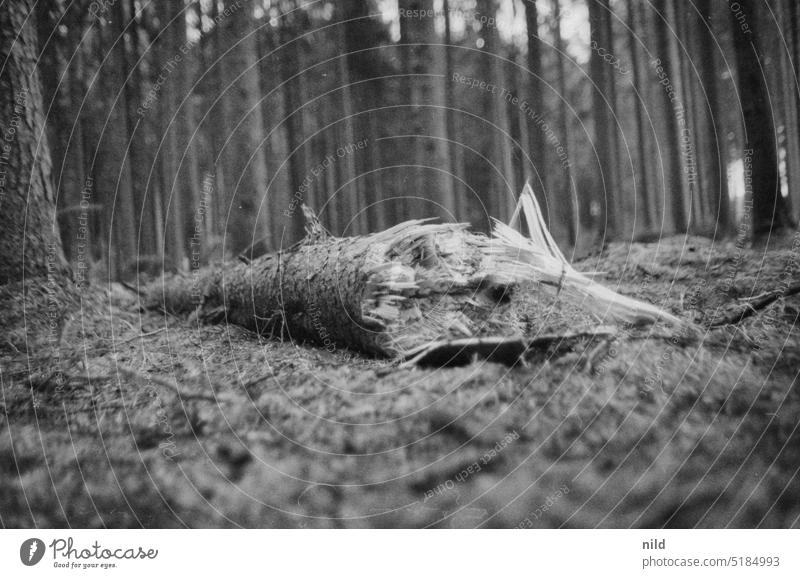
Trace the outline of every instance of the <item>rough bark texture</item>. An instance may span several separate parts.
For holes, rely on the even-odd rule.
[[[648,232],[652,231],[655,222],[652,205],[648,174],[650,170],[647,152],[646,114],[642,82],[642,72],[640,68],[640,44],[639,36],[642,32],[641,18],[638,11],[637,1],[633,0],[628,0],[627,5],[628,42],[631,59],[632,83],[634,88],[635,98],[636,149],[639,163],[638,172],[634,170],[634,187],[636,191],[636,198],[642,202],[639,211],[642,217],[644,230]]]
[[[37,49],[37,36],[31,0],[0,3],[0,136],[0,213],[2,220],[0,231],[0,285],[30,277],[45,275],[54,267],[66,270],[55,216],[55,193],[51,178],[51,163],[47,138],[45,133],[40,80],[36,69]]]
[[[665,25],[668,5],[666,0],[657,0],[654,4],[657,15],[655,30],[656,55],[651,63],[651,68],[661,65],[664,74],[657,72],[661,77],[650,77],[665,83],[659,93],[663,108],[665,135],[662,150],[666,151],[664,158],[664,186],[665,194],[669,200],[672,224],[676,233],[684,233],[687,229],[687,221],[683,190],[683,181],[681,171],[680,140],[678,115],[682,113],[682,105],[678,96],[680,92],[674,84],[674,70],[669,32]]]
[[[527,36],[527,42],[528,92],[532,109],[535,114],[544,114],[544,104],[542,70],[541,41],[539,37],[537,4],[534,0],[524,2]],[[532,115],[526,115],[527,123],[528,144],[533,164],[533,169],[535,176],[531,181],[531,185],[544,212],[544,216],[547,221],[554,204],[548,196],[548,186],[544,135],[535,123]]]
[[[595,49],[590,56],[590,78],[594,84],[593,101],[595,120],[595,145],[601,169],[602,189],[598,195],[601,224],[605,235],[612,238],[619,232],[619,216],[617,212],[617,196],[619,192],[618,176],[615,102],[616,98],[611,68],[603,60]],[[591,31],[591,39],[601,48],[613,53],[613,40],[610,35],[610,27],[611,9],[608,0],[589,1],[589,12]]]
[[[736,35],[735,47],[739,89],[745,133],[745,148],[752,150],[752,190],[753,212],[752,216],[753,234],[757,236],[771,233],[775,229],[790,226],[790,221],[785,202],[781,194],[777,151],[772,109],[762,68],[763,53],[758,43],[758,23],[756,3],[751,0],[743,0],[739,3],[753,33],[747,33],[732,11],[732,22]]]
[[[508,259],[493,252],[488,238],[466,232],[463,225],[437,225],[414,221],[405,222],[383,232],[365,236],[342,238],[326,236],[314,217],[306,240],[287,252],[266,255],[252,262],[204,272],[196,278],[174,277],[151,289],[149,308],[161,308],[174,313],[187,313],[199,305],[200,318],[237,324],[258,332],[317,342],[327,348],[343,347],[395,357],[432,341],[451,338],[519,333],[521,327],[508,307],[515,284],[500,274]]]
[[[580,213],[577,204],[577,195],[574,189],[574,180],[569,162],[570,140],[567,104],[569,98],[566,80],[564,49],[561,31],[561,16],[559,0],[553,0],[552,4],[553,10],[553,31],[557,62],[557,83],[559,94],[559,102],[558,125],[560,134],[563,141],[564,157],[568,160],[562,163],[564,174],[564,186],[558,204],[561,214],[561,220],[566,226],[569,246],[575,246],[577,239],[576,215]]]

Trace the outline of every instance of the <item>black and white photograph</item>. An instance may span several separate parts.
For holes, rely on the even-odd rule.
[[[513,530],[515,545],[580,529],[603,541],[623,529],[631,575],[692,565],[787,576],[792,552],[762,539],[800,529],[800,2],[791,0],[0,0],[0,528],[0,567],[25,576],[30,565],[85,571],[154,572],[186,530],[290,530],[288,541],[309,541],[305,557],[333,530],[421,531],[421,540],[485,530]],[[745,530],[751,547],[687,558],[678,547],[709,531]],[[497,539],[490,548],[498,560],[518,549]],[[116,535],[111,530],[174,530]],[[391,557],[414,559],[398,544]]]

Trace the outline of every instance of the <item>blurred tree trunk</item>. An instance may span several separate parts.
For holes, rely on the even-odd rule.
[[[73,262],[80,215],[80,194],[83,184],[82,132],[78,112],[83,98],[74,99],[82,79],[82,52],[76,49],[82,33],[82,23],[76,16],[76,10],[66,13],[61,12],[56,5],[50,2],[38,2],[35,7],[38,44],[40,51],[38,68],[41,74],[42,101],[53,169],[53,180],[57,194],[58,221],[64,252],[69,261]],[[68,27],[66,34],[60,34],[55,25],[60,21]],[[73,65],[67,70],[64,53],[72,55]]]
[[[307,163],[305,146],[303,144],[304,135],[302,118],[305,113],[301,108],[304,103],[300,78],[304,73],[302,63],[303,39],[295,39],[296,35],[289,23],[284,22],[280,30],[282,47],[279,52],[281,66],[280,75],[285,106],[283,121],[285,125],[288,157],[288,169],[290,193],[287,206],[273,207],[282,213],[284,217],[282,231],[288,244],[302,231],[302,216],[299,203],[293,195],[301,195],[303,203],[311,203],[308,198],[309,186],[304,184]],[[295,74],[301,75],[292,79]]]
[[[184,268],[186,257],[186,243],[185,216],[187,201],[184,195],[185,190],[179,175],[180,160],[182,155],[179,144],[180,124],[178,109],[183,96],[181,78],[183,69],[186,65],[181,50],[183,42],[185,23],[182,7],[176,3],[165,2],[158,5],[158,17],[161,31],[157,53],[156,71],[158,75],[155,82],[161,87],[156,97],[160,123],[158,135],[161,173],[162,210],[165,221],[166,242],[165,247],[165,255],[168,266],[179,270]]]
[[[683,188],[682,167],[678,120],[676,116],[681,110],[680,92],[674,84],[675,68],[672,61],[671,34],[667,25],[667,0],[654,0],[656,19],[654,27],[656,50],[655,61],[651,63],[660,77],[656,77],[656,82],[661,82],[658,92],[658,99],[663,110],[665,133],[663,144],[660,148],[665,153],[662,159],[664,170],[664,193],[670,208],[672,224],[675,233],[684,233],[687,229]],[[674,97],[670,96],[668,89],[672,89]]]
[[[701,180],[702,169],[697,161],[703,136],[701,132],[701,121],[699,117],[699,105],[706,100],[700,89],[696,86],[695,77],[692,73],[693,62],[691,62],[693,47],[697,41],[696,14],[694,10],[688,11],[678,6],[676,2],[669,2],[669,16],[672,28],[675,32],[672,40],[673,58],[677,66],[676,76],[684,108],[683,117],[679,119],[683,185],[686,205],[689,210],[687,217],[689,230],[696,234],[706,234],[710,232],[707,221],[710,210]],[[703,59],[713,58],[713,53],[701,55]]]
[[[595,125],[595,144],[602,173],[602,189],[597,199],[600,211],[599,217],[604,229],[602,233],[605,237],[614,238],[620,233],[618,209],[619,180],[618,173],[618,153],[615,103],[616,93],[613,75],[614,69],[600,57],[599,50],[592,50],[590,57],[590,78],[593,84],[593,105]],[[608,0],[590,0],[589,7],[591,38],[598,48],[613,54],[613,39],[610,34],[611,26],[611,9]]]
[[[51,178],[51,163],[42,100],[42,91],[37,64],[37,38],[36,23],[31,0],[16,1],[0,3],[0,88],[0,129],[3,139],[3,146],[0,150],[0,205],[2,209],[2,226],[0,230],[0,285],[16,282],[26,278],[51,274],[58,278],[67,272],[67,264],[63,256],[56,216],[55,190]]]
[[[262,198],[268,183],[265,152],[262,141],[263,119],[260,103],[260,84],[258,58],[258,45],[254,23],[255,0],[240,0],[234,3],[226,3],[227,14],[220,22],[222,28],[220,32],[226,36],[221,61],[224,83],[222,96],[225,113],[225,129],[223,133],[227,139],[223,152],[228,205],[225,215],[227,226],[226,237],[233,252],[238,253],[252,246],[254,242],[264,240],[265,249],[270,249],[271,242],[266,238],[269,212],[276,209],[262,204]]]
[[[444,53],[440,47],[431,45],[438,43],[434,18],[413,19],[409,17],[400,17],[401,31],[401,41],[404,45],[404,61],[409,91],[407,103],[411,106],[411,145],[414,150],[411,187],[406,185],[404,195],[423,198],[442,204],[442,214],[455,209],[455,199],[448,146],[445,82],[451,81],[443,78],[446,67]],[[399,0],[399,8],[406,10],[434,10],[434,0]],[[423,203],[411,201],[407,217],[433,214]]]
[[[546,158],[546,151],[544,134],[535,123],[533,116],[537,114],[544,114],[544,106],[542,70],[541,41],[538,28],[538,12],[536,0],[523,0],[525,15],[527,35],[527,89],[531,113],[525,115],[527,122],[527,140],[533,165],[530,182],[541,208],[546,221],[550,220],[548,215],[555,205],[554,200],[549,198],[548,179],[548,168]]]
[[[207,41],[203,51],[203,69],[207,71],[206,97],[207,121],[207,132],[212,160],[215,194],[211,204],[211,211],[213,215],[214,231],[216,235],[224,236],[228,199],[231,192],[226,186],[227,178],[223,160],[223,144],[225,140],[225,111],[222,97],[224,85],[223,70],[225,59],[221,58],[223,42],[220,28],[215,24],[206,37]],[[210,2],[206,15],[210,21],[215,21],[218,14],[216,2]],[[215,61],[213,68],[209,69]]]
[[[282,68],[283,51],[276,51],[268,58],[264,58],[261,63],[261,91],[266,100],[262,103],[263,129],[269,144],[267,159],[268,172],[271,176],[271,183],[265,204],[270,213],[270,226],[273,247],[278,250],[291,244],[290,239],[295,226],[294,215],[287,216],[285,212],[291,205],[293,193],[290,171],[288,129],[287,124],[287,87],[281,85],[284,80]],[[261,53],[265,55],[277,49],[280,38],[280,31],[268,32],[262,30],[259,40],[262,48]],[[275,30],[269,26],[268,31]]]
[[[577,239],[576,217],[579,213],[577,194],[572,173],[569,156],[570,152],[569,139],[568,112],[567,107],[568,91],[566,82],[565,59],[561,30],[561,19],[560,0],[552,0],[553,12],[553,20],[552,25],[556,52],[559,99],[559,116],[558,125],[561,136],[563,151],[558,151],[562,168],[564,173],[564,188],[557,205],[560,209],[562,222],[566,225],[569,246],[574,247]]]
[[[454,84],[452,80],[454,70],[453,47],[450,11],[450,0],[443,0],[444,21],[445,67],[445,98],[447,126],[447,135],[451,142],[448,145],[454,197],[453,219],[459,221],[466,218],[466,211],[463,205],[466,193],[463,183],[464,175],[464,152],[462,147],[459,124],[456,117]]]
[[[744,30],[734,11],[730,11],[734,30],[736,63],[740,101],[742,105],[742,117],[745,133],[745,159],[752,158],[751,165],[752,177],[752,233],[755,238],[791,225],[785,201],[781,193],[775,130],[772,112],[762,69],[764,54],[759,42],[760,24],[757,11],[757,3],[753,0],[740,0],[741,9],[745,16],[750,31]]]
[[[124,72],[126,76],[125,88],[127,125],[130,136],[129,157],[130,156],[134,210],[137,233],[137,256],[159,261],[163,256],[163,244],[159,243],[161,236],[156,231],[163,224],[156,222],[152,192],[146,189],[149,174],[155,158],[147,144],[148,137],[152,139],[152,133],[148,134],[152,126],[152,121],[148,122],[138,111],[143,101],[142,87],[144,86],[143,76],[139,67],[141,57],[145,55],[146,46],[142,47],[140,35],[147,29],[136,20],[136,0],[128,0],[125,10],[129,26],[124,39],[126,47]],[[148,13],[142,12],[142,18],[147,17]]]
[[[363,191],[363,185],[361,181],[354,154],[346,154],[337,161],[342,170],[341,189],[338,194],[339,198],[339,224],[337,232],[343,235],[356,235],[364,233],[367,227],[365,207],[366,201]],[[339,122],[341,138],[334,150],[330,150],[327,154],[337,154],[337,150],[356,141],[356,125],[357,121],[354,108],[354,97],[356,89],[351,86],[350,64],[348,60],[348,55],[344,54],[337,59],[340,87],[339,93],[341,107],[341,114]],[[350,35],[355,33],[352,24],[346,22],[338,27],[339,45],[349,49]],[[342,15],[347,19],[347,12]]]
[[[800,4],[794,0],[779,0],[778,13],[781,29],[785,35],[787,46],[780,48],[780,64],[785,114],[785,131],[789,196],[792,214],[792,219],[796,222],[800,222],[800,77],[800,62],[796,59],[800,58]]]
[[[98,73],[104,109],[101,123],[102,129],[97,146],[96,190],[103,196],[105,221],[110,225],[107,249],[111,276],[117,278],[130,276],[133,271],[130,267],[137,257],[136,218],[134,207],[133,178],[129,153],[130,138],[126,86],[127,77],[124,31],[130,24],[124,2],[118,2],[111,8],[113,12],[108,15],[113,22],[103,25],[100,61],[105,61]]]
[[[675,122],[678,168],[676,175],[679,179],[679,185],[673,193],[673,197],[675,214],[680,215],[680,227],[676,224],[677,232],[685,232],[693,229],[697,218],[694,202],[696,195],[695,183],[690,178],[692,159],[691,103],[687,97],[684,68],[685,58],[682,47],[684,30],[680,11],[676,4],[676,0],[665,0],[665,10],[661,13],[665,19],[666,30],[661,31],[667,42],[670,66],[668,70],[669,80],[675,92],[675,97],[672,103],[671,112]],[[678,199],[683,210],[679,211]]]
[[[696,5],[702,22],[696,27],[697,38],[695,63],[698,69],[700,89],[698,96],[705,104],[701,112],[701,123],[698,130],[703,139],[697,151],[698,155],[697,163],[701,171],[704,190],[702,194],[708,198],[716,236],[725,236],[733,232],[733,226],[728,193],[724,130],[722,126],[722,116],[719,106],[718,71],[715,58],[716,52],[711,16],[712,12],[711,0],[698,0]]]
[[[645,232],[649,233],[653,232],[655,225],[655,219],[650,187],[652,166],[648,157],[647,148],[648,136],[645,125],[647,113],[645,109],[646,97],[645,88],[642,83],[642,76],[639,41],[639,36],[645,32],[640,16],[637,0],[627,0],[628,45],[631,58],[631,78],[634,94],[634,110],[637,140],[635,146],[639,164],[639,171],[634,170],[634,186],[638,193],[637,197],[641,204],[641,213]]]
[[[491,135],[491,150],[487,157],[493,162],[492,173],[493,187],[491,193],[489,208],[491,216],[506,221],[514,209],[519,190],[515,181],[515,173],[513,161],[513,147],[508,108],[512,105],[509,99],[515,96],[509,91],[502,51],[500,50],[496,25],[484,23],[481,35],[485,43],[484,48],[490,82],[496,87],[496,91],[489,95],[489,121],[491,125],[486,126]],[[495,0],[477,0],[477,11],[490,22],[496,22],[496,9]]]
[[[382,188],[379,152],[379,113],[376,109],[380,106],[381,93],[388,88],[381,76],[380,52],[372,49],[379,46],[384,32],[382,23],[370,14],[370,3],[356,0],[348,0],[341,3],[341,16],[346,58],[341,60],[339,65],[346,68],[344,72],[352,85],[343,89],[343,96],[348,93],[354,105],[350,110],[357,115],[351,120],[356,142],[368,137],[366,152],[347,155],[352,158],[355,171],[359,176],[357,183],[359,199],[364,203],[362,218],[364,222],[364,232],[384,229],[386,225],[385,206],[382,202],[384,198]]]

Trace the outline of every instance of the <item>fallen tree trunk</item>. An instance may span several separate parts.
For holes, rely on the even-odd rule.
[[[616,322],[636,325],[660,322],[675,326],[684,325],[681,320],[655,306],[619,294],[590,280],[569,265],[547,230],[530,186],[526,186],[511,224],[524,214],[530,234],[526,238],[506,224],[496,222],[494,238],[468,232],[466,224],[432,224],[424,220],[408,221],[381,232],[359,237],[339,238],[330,236],[307,207],[303,207],[307,224],[306,239],[286,251],[263,256],[251,262],[195,272],[193,276],[167,276],[148,291],[148,307],[175,313],[188,313],[196,310],[202,320],[234,323],[260,333],[311,341],[330,349],[343,347],[390,357],[413,358],[428,348],[428,356],[458,348],[460,358],[495,346],[507,351],[526,350],[536,343],[521,339],[524,325],[518,317],[513,298],[523,283],[578,299],[599,321],[607,314]]]
[[[327,348],[344,347],[392,357],[398,356],[429,342],[464,337],[519,334],[521,326],[509,304],[517,282],[501,272],[509,268],[505,258],[492,253],[490,238],[466,232],[466,224],[431,224],[424,221],[408,221],[377,234],[339,239],[326,234],[313,215],[306,208],[307,238],[285,252],[266,255],[248,263],[199,272],[193,276],[171,276],[149,290],[149,307],[184,314],[197,308],[201,319],[234,323],[263,334],[284,335],[296,340],[310,340]]]

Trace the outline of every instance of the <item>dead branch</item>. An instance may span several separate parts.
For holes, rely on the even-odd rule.
[[[713,321],[709,325],[710,328],[716,328],[728,325],[735,325],[754,315],[759,311],[764,309],[779,299],[795,295],[800,293],[800,281],[789,286],[783,290],[774,290],[760,295],[752,299],[739,309],[731,313]]]

